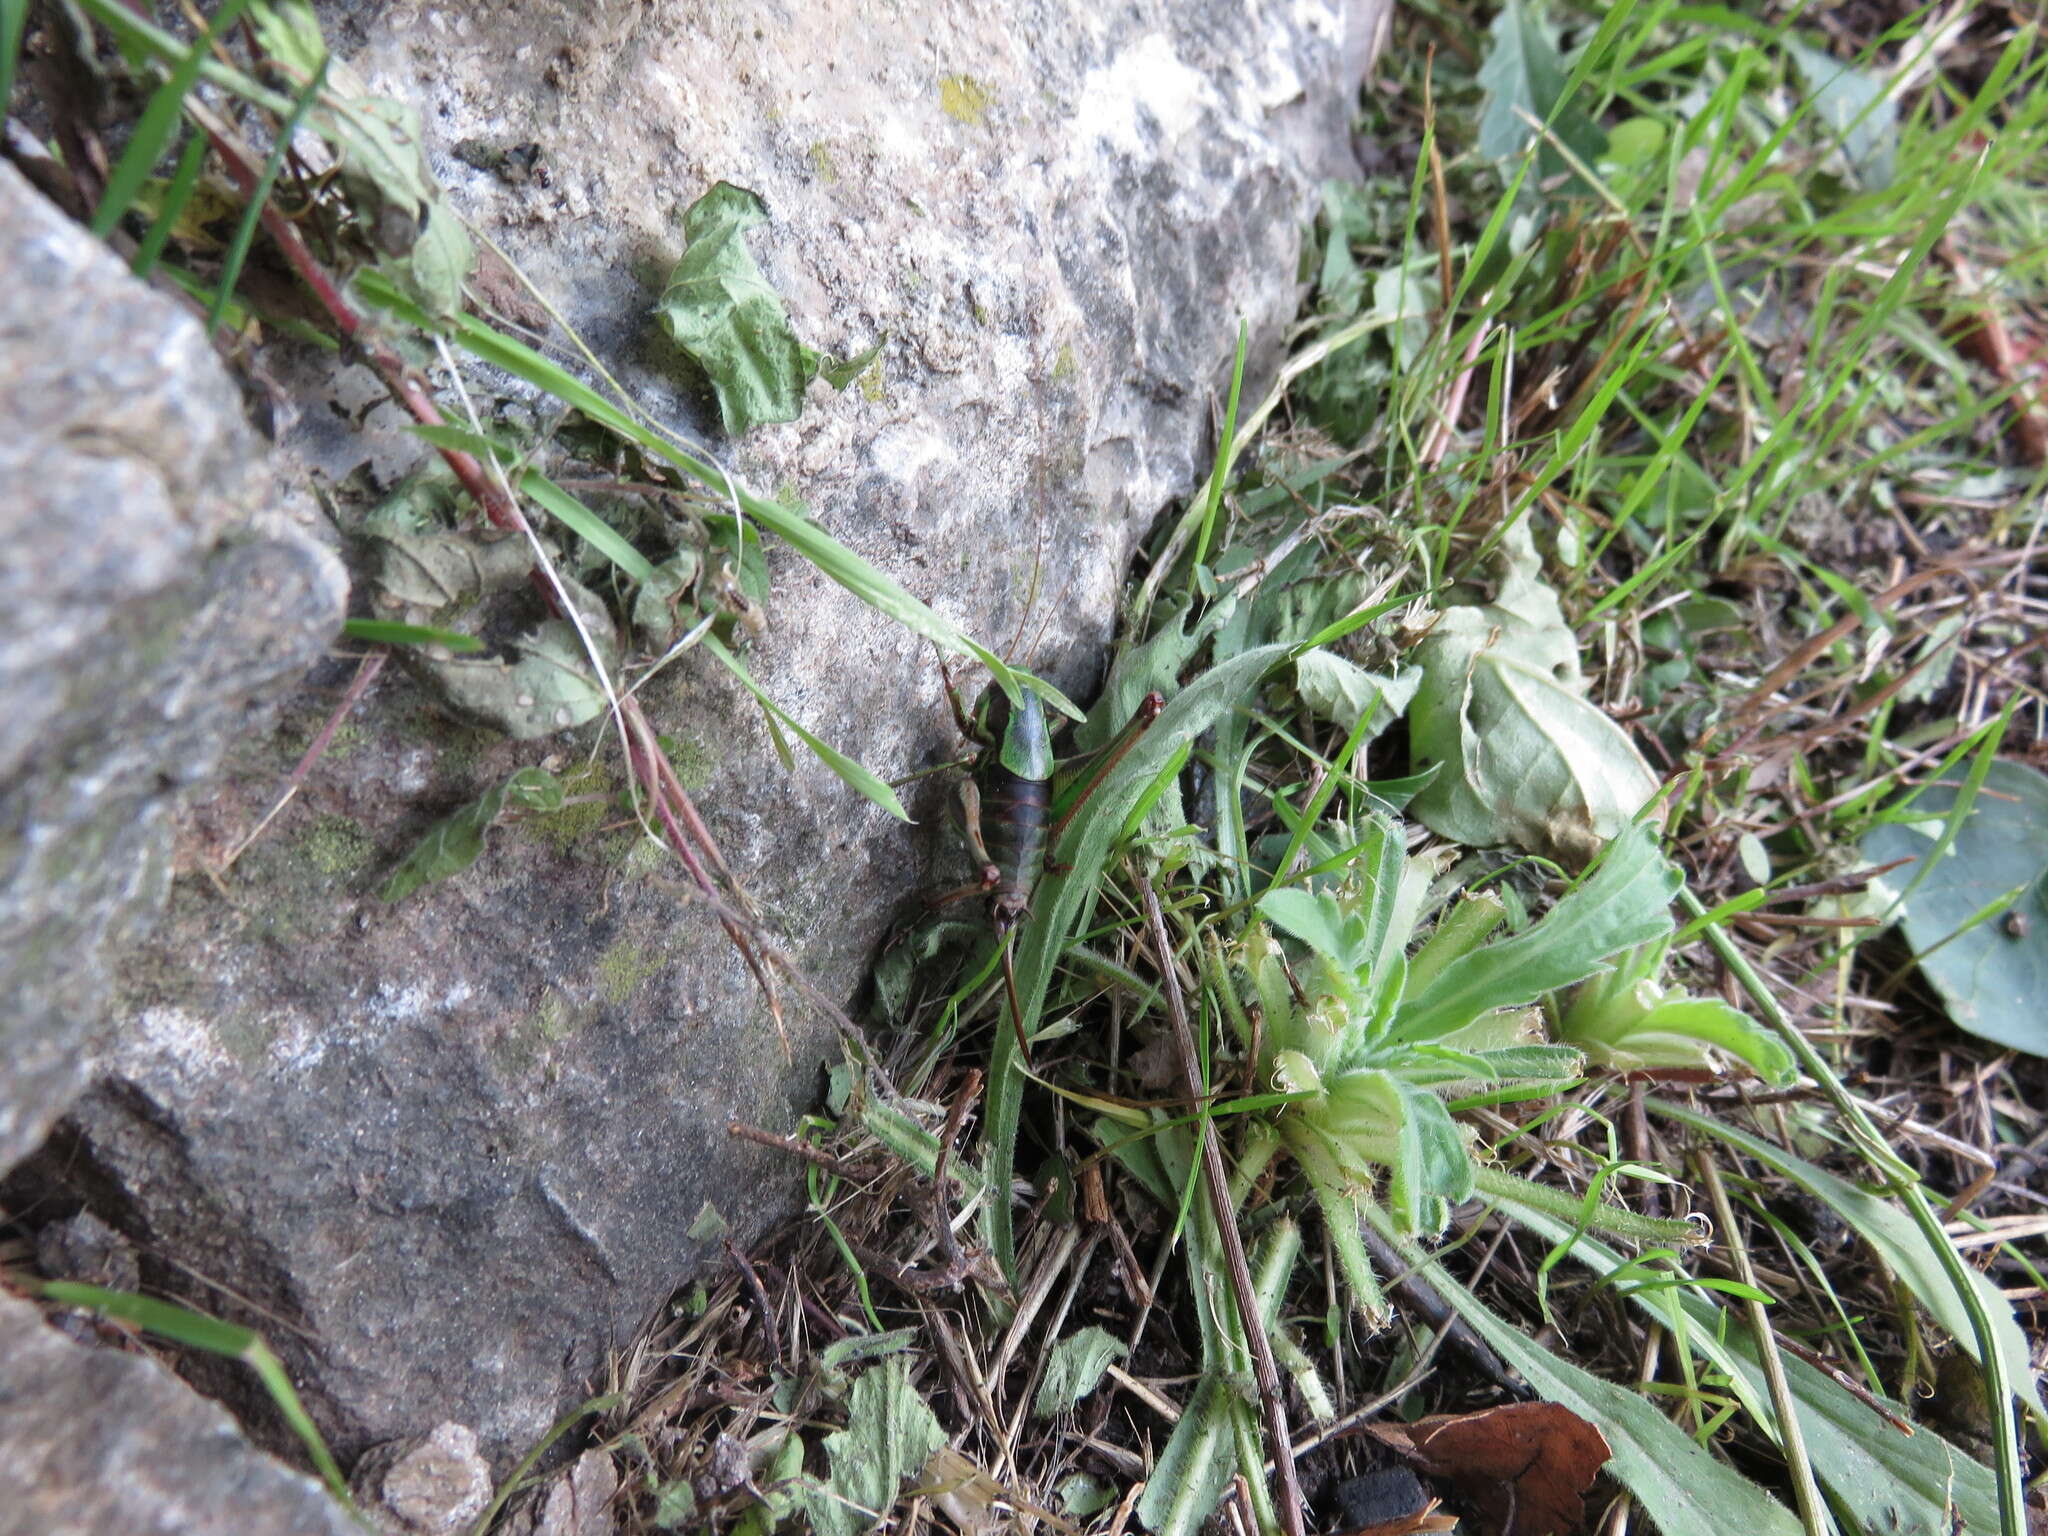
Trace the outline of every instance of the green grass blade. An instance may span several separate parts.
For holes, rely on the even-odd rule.
[[[743,514],[784,539],[819,570],[872,607],[948,651],[976,656],[1015,703],[1021,700],[1022,683],[1017,672],[994,653],[913,596],[896,581],[800,514],[741,488],[716,467],[611,402],[542,353],[464,314],[453,321],[454,338],[472,355],[558,397],[597,422],[651,452],[719,496],[735,501]],[[377,273],[360,273],[357,286],[368,301],[426,329],[434,328],[432,320]],[[1061,695],[1054,704],[1077,719],[1080,713]]]
[[[899,820],[908,823],[910,819],[892,788],[864,765],[821,740],[777,706],[726,647],[713,635],[706,633],[702,639],[702,645],[731,672],[771,716],[798,736],[827,767],[857,792]]]
[[[202,35],[176,64],[167,80],[153,93],[122,156],[111,171],[89,228],[96,238],[105,239],[113,232],[165,151],[179,123],[185,98],[193,90],[214,39],[225,34],[248,4],[248,0],[224,0]],[[0,93],[0,105],[7,99]]]
[[[131,262],[131,269],[138,278],[146,278],[154,269],[181,213],[187,205],[197,185],[210,145],[205,133],[195,130],[188,136],[158,212]]]
[[[413,645],[438,645],[457,653],[474,653],[484,649],[484,643],[475,636],[459,632],[392,621],[364,619],[350,619],[344,622],[343,632],[348,638],[374,644]]]
[[[1086,805],[1074,814],[1055,854],[1068,867],[1043,877],[1033,897],[1033,916],[1018,938],[1016,965],[1022,1031],[1028,1038],[1035,1030],[1058,958],[1082,925],[1103,868],[1128,815],[1156,777],[1193,738],[1250,696],[1266,673],[1288,656],[1291,647],[1274,643],[1245,652],[1203,675],[1168,702],[1161,716],[1106,777]],[[1024,1081],[1017,1059],[1015,1031],[995,1031],[990,1071],[984,1167],[998,1191],[1010,1188]],[[990,1205],[990,1229],[1000,1262],[1007,1272],[1015,1267],[1010,1202],[999,1198]]]
[[[635,580],[648,581],[654,577],[653,565],[605,521],[581,502],[538,471],[529,469],[519,479],[520,490],[562,522]]]
[[[285,155],[299,127],[324,86],[329,61],[323,57],[320,67],[294,100],[291,110],[271,147],[226,252],[214,300],[207,319],[207,335],[211,340],[231,299],[254,238],[263,211]]]
[[[73,1282],[49,1281],[40,1288],[46,1299],[68,1305],[93,1309],[182,1345],[246,1363],[255,1371],[281,1415],[304,1444],[325,1485],[338,1501],[355,1514],[344,1478],[276,1355],[255,1331],[217,1319],[168,1301]]]

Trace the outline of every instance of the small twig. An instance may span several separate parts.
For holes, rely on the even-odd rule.
[[[876,1176],[879,1170],[871,1166],[852,1164],[802,1140],[735,1121],[728,1124],[728,1135],[790,1154],[856,1184],[861,1184]]]
[[[1276,1509],[1285,1536],[1305,1536],[1303,1505],[1280,1380],[1233,1209],[1221,1146],[1210,1117],[1200,1113],[1197,1119],[1204,1176],[1247,1345],[1250,1350],[1278,1484]],[[1174,955],[1157,896],[1149,880],[1140,875],[1138,880],[1164,987],[1182,1073],[1191,1102],[1201,1106],[1205,1100],[1195,1043],[1181,993]]]
[[[757,1315],[772,1362],[779,1368],[785,1364],[779,1330],[775,1321],[773,1306],[766,1290],[748,1259],[728,1236],[723,1245],[727,1255],[737,1269]]]
[[[381,671],[390,654],[388,647],[380,647],[364,658],[348,688],[287,779],[287,787],[270,809],[230,851],[215,873],[224,876],[298,793],[305,780],[328,748],[339,727]]]

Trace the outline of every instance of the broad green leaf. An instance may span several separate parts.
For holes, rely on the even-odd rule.
[[[1787,35],[1785,46],[1812,97],[1814,113],[1840,140],[1850,165],[1865,190],[1879,191],[1891,186],[1898,135],[1897,110],[1889,83],[1853,65],[1840,62],[1822,50]]]
[[[2048,1013],[2040,1004],[2048,994],[2048,777],[2019,762],[1994,760],[1946,852],[1927,870],[1925,862],[1939,853],[1939,836],[1959,797],[1959,787],[1941,782],[1922,790],[1911,806],[1918,821],[1879,823],[1865,835],[1860,853],[1872,865],[1909,857],[1916,862],[1888,872],[1872,884],[1880,910],[1893,907],[1922,972],[1941,996],[1952,1022],[1969,1033],[2038,1056],[2048,1055]]]
[[[803,1500],[818,1536],[853,1536],[870,1528],[893,1508],[905,1478],[919,1472],[947,1439],[933,1414],[910,1382],[908,1356],[896,1355],[863,1373],[854,1384],[849,1400],[847,1428],[824,1437],[823,1445],[831,1468],[824,1482],[804,1485]]]
[[[1657,791],[1659,782],[1623,731],[1587,698],[1575,637],[1564,622],[1555,592],[1541,580],[1539,559],[1524,517],[1503,534],[1497,595],[1490,604],[1448,607],[1412,655],[1423,676],[1410,711],[1411,754],[1415,770],[1441,763],[1443,771],[1410,802],[1413,814],[1439,836],[1477,848],[1512,844],[1580,867],[1630,822]]]
[[[1645,1102],[1651,1111],[1732,1145],[1807,1191],[1854,1229],[1898,1280],[1906,1286],[1957,1344],[1975,1360],[1978,1354],[1973,1324],[1941,1261],[1912,1219],[1894,1204],[1717,1117],[1700,1114],[1670,1101],[1652,1098]],[[1999,1350],[2015,1388],[2037,1416],[2048,1415],[2031,1362],[2029,1346],[2015,1319],[2012,1305],[1988,1278],[1972,1270],[1972,1280],[1991,1319]]]
[[[1444,965],[1433,981],[1403,1001],[1394,1021],[1394,1039],[1427,1041],[1460,1029],[1492,1010],[1531,1002],[1545,993],[1587,977],[1621,951],[1663,936],[1674,928],[1669,908],[1681,883],[1678,871],[1662,856],[1650,831],[1632,826],[1615,839],[1601,865],[1540,920],[1519,934],[1484,946]]]
[[[379,895],[385,902],[396,902],[425,885],[445,879],[473,865],[483,852],[485,834],[508,806],[545,813],[560,809],[565,796],[560,782],[543,768],[525,767],[451,815],[434,824],[381,888]]]
[[[1537,6],[1528,0],[1507,0],[1491,26],[1492,43],[1477,75],[1486,95],[1478,128],[1479,152],[1507,171],[1540,133],[1526,118],[1545,125],[1586,166],[1596,165],[1607,149],[1604,133],[1577,107],[1564,99],[1568,73]],[[1547,179],[1571,170],[1568,160],[1546,138],[1538,152],[1539,177]]]
[[[1032,1411],[1042,1419],[1070,1410],[1096,1389],[1109,1365],[1126,1353],[1125,1344],[1100,1326],[1091,1325],[1058,1342],[1050,1351]]]
[[[682,220],[688,248],[672,273],[656,312],[672,339],[706,374],[716,396],[725,430],[736,438],[759,424],[793,420],[800,412],[807,374],[803,354],[778,295],[768,283],[743,241],[745,232],[768,221],[767,207],[754,192],[721,180],[688,208]]]
[[[1802,1526],[1790,1511],[1690,1438],[1644,1396],[1594,1376],[1543,1347],[1500,1318],[1411,1243],[1400,1246],[1466,1323],[1529,1382],[1543,1398],[1566,1406],[1599,1428],[1614,1452],[1606,1469],[1630,1491],[1662,1536],[1800,1536]]]
[[[1317,646],[1296,657],[1296,687],[1312,712],[1348,732],[1356,728],[1361,718],[1368,721],[1363,741],[1370,742],[1405,713],[1422,681],[1419,669],[1406,668],[1389,677],[1373,673],[1334,653]]]

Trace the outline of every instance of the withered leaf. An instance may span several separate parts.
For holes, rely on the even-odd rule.
[[[1430,1475],[1455,1482],[1457,1496],[1470,1507],[1483,1528],[1503,1536],[1570,1536],[1584,1521],[1583,1497],[1612,1452],[1598,1428],[1567,1408],[1552,1402],[1513,1403],[1470,1414],[1429,1416],[1412,1424],[1375,1424],[1368,1427],[1374,1435]]]

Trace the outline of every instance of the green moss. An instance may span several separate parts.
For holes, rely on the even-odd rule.
[[[318,817],[295,841],[295,849],[314,869],[327,876],[340,878],[354,875],[370,865],[378,856],[377,846],[356,822],[339,814]]]
[[[617,816],[613,793],[616,783],[604,765],[595,762],[560,777],[567,803],[555,813],[523,815],[516,824],[522,834],[537,838],[561,854],[610,860],[600,847],[597,836],[599,829]]]
[[[607,1003],[616,1006],[624,1005],[645,981],[662,969],[665,962],[662,956],[649,953],[630,941],[621,940],[606,951],[596,963],[595,972],[600,990]]]
[[[702,744],[690,738],[663,737],[665,751],[684,789],[693,793],[709,784],[716,761]]]

